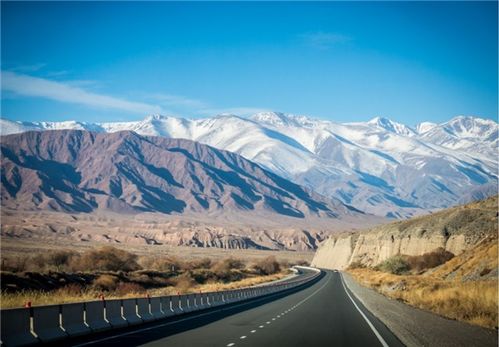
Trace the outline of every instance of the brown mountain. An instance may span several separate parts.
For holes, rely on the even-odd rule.
[[[132,215],[142,213],[160,215],[201,217],[206,220],[220,219],[226,222],[240,222],[247,225],[269,224],[291,226],[311,226],[313,221],[321,220],[321,225],[351,223],[359,218],[366,219],[365,215],[346,205],[326,198],[280,177],[233,153],[216,149],[193,141],[143,136],[127,131],[108,134],[74,130],[60,130],[43,132],[29,132],[1,137],[2,164],[1,177],[1,203],[4,211],[56,211],[70,213],[97,213],[106,212]]]

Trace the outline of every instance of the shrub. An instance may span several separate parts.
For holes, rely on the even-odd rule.
[[[64,268],[68,268],[67,267],[74,256],[75,258],[75,253],[71,251],[53,251],[55,252],[48,253],[46,259],[47,257],[47,265],[55,267],[59,271]]]
[[[411,269],[416,271],[420,271],[436,267],[446,262],[454,257],[454,254],[440,247],[435,250],[431,252],[418,256],[408,256],[407,261]]]
[[[181,261],[174,257],[145,257],[140,260],[140,264],[141,264],[143,268],[147,269],[160,271],[167,272],[175,272],[175,273],[184,268],[184,267]]]
[[[357,269],[366,268],[366,266],[359,261],[354,261],[356,262],[353,262],[349,265],[347,269]]]
[[[270,256],[257,262],[253,267],[259,274],[263,275],[267,275],[274,274],[280,271],[281,269],[279,264],[274,256]]]
[[[176,280],[175,286],[178,292],[182,293],[186,293],[188,291],[196,285],[196,282],[191,278],[189,273],[185,273],[185,274],[180,275]]]
[[[108,291],[112,291],[116,289],[118,285],[118,278],[114,276],[106,274],[102,275],[101,274],[98,278],[93,281],[93,285],[96,289],[101,290]]]
[[[120,282],[117,286],[115,291],[117,295],[126,295],[132,293],[141,293],[145,292],[145,291],[144,287],[136,283],[132,283],[128,282],[126,283]]]
[[[382,271],[391,273],[399,275],[407,272],[410,270],[410,266],[406,259],[404,257],[400,256],[394,256],[387,259],[378,265],[376,268]]]
[[[190,270],[197,269],[210,269],[212,265],[212,263],[211,259],[207,258],[202,258],[204,259],[199,259],[190,261],[190,262],[185,264],[185,269],[192,269]]]
[[[204,269],[197,269],[189,271],[190,278],[191,277],[196,283],[201,284],[203,284],[211,280],[215,280],[217,279],[217,275],[212,271]]]
[[[297,261],[290,262],[289,265],[290,266],[298,265],[299,266],[310,266],[310,262],[305,260],[295,260]]]
[[[69,296],[77,296],[81,295],[83,291],[83,287],[80,285],[75,283],[71,283],[59,289],[58,289],[54,295],[64,297]]]
[[[14,273],[27,271],[28,270],[29,258],[25,256],[14,256],[12,257],[2,257],[2,263],[1,270],[4,271],[14,272]]]
[[[236,270],[243,269],[245,266],[244,262],[238,259],[231,258],[227,258],[222,260],[221,260],[214,264],[211,269],[214,272],[219,276],[221,274],[229,272],[232,270]]]
[[[102,271],[134,271],[140,269],[140,267],[137,262],[137,256],[126,251],[114,248],[114,247],[107,246],[96,250],[91,250],[82,254],[72,265],[77,269],[83,271],[99,270]]]

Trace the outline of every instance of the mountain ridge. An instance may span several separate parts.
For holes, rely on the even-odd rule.
[[[111,209],[115,203],[130,212],[183,212],[187,208],[192,212],[205,211],[213,212],[220,207],[239,210],[267,207],[274,212],[300,218],[310,215],[336,217],[332,200],[327,201],[322,197],[280,177],[233,153],[221,150],[189,140],[143,136],[130,131],[122,131],[110,134],[75,130],[55,130],[44,132],[28,132],[16,135],[9,135],[1,137],[2,161],[2,204],[8,206],[9,199],[23,200],[23,193],[37,197],[25,208],[29,209],[45,208],[69,212],[90,212],[99,207],[101,195],[106,196],[106,206]],[[47,205],[37,203],[37,199],[43,200],[42,196],[53,199]],[[69,201],[63,201],[59,194],[67,193]],[[341,207],[345,211],[356,211],[352,208]],[[341,202],[335,201],[335,208],[340,208]],[[171,206],[162,206],[167,201],[171,201]],[[39,183],[29,185],[24,183],[25,178],[30,183]],[[181,195],[186,201],[176,200]],[[186,197],[191,192],[195,197]]]
[[[98,133],[81,130],[51,130],[47,131],[34,131],[0,137],[1,153],[1,171],[2,237],[39,240],[43,242],[54,239],[118,243],[188,245],[200,247],[307,250],[315,249],[325,236],[335,231],[352,229],[361,225],[376,224],[384,220],[363,213],[335,199],[330,199],[285,179],[234,153],[217,149],[191,140],[146,136],[129,131],[110,133]]]
[[[423,123],[413,128],[379,117],[367,122],[347,123],[343,124],[274,112],[257,113],[249,118],[227,115],[195,120],[154,115],[138,122],[104,123],[19,123],[2,120],[2,132],[19,132],[29,129],[38,130],[68,127],[84,128],[104,132],[131,130],[141,134],[193,140],[236,153],[285,178],[314,190],[320,194],[340,199],[343,203],[353,205],[365,212],[395,218],[404,218],[451,206],[459,202],[460,197],[472,190],[479,190],[482,185],[497,185],[497,122],[470,117],[457,117],[448,122],[437,124]]]

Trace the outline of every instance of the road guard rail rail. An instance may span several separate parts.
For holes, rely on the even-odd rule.
[[[268,295],[298,287],[306,284],[320,276],[320,270],[308,267],[296,266],[301,275],[282,282],[272,283],[255,287],[249,287],[232,290],[194,294],[124,299],[101,300],[95,301],[10,309],[0,310],[1,326],[0,334],[2,345],[8,347],[33,345],[50,343],[70,338],[103,331],[141,324],[170,317],[230,304]]]

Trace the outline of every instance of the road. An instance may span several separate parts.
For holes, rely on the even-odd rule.
[[[376,317],[367,311],[344,285],[340,273],[327,270],[321,279],[309,287],[290,294],[277,296],[234,306],[223,310],[199,312],[176,320],[158,322],[128,330],[109,333],[74,342],[73,346],[191,346],[300,346],[404,346]]]

